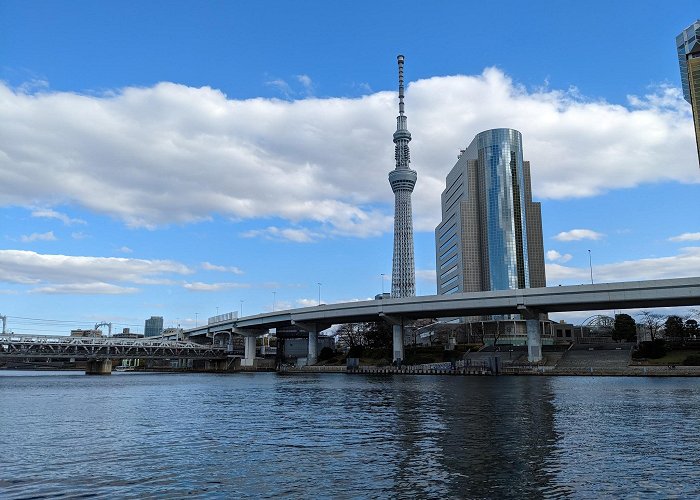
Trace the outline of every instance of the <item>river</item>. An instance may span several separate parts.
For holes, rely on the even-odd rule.
[[[116,373],[104,378],[64,372],[0,372],[0,498],[110,497],[119,498],[547,498],[700,498],[700,380],[695,378],[370,376],[335,374],[158,374]]]

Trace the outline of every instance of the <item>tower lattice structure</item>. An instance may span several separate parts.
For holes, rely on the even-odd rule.
[[[399,81],[399,114],[397,118],[397,129],[393,136],[396,166],[389,174],[389,181],[395,196],[394,236],[392,281],[391,296],[396,298],[415,296],[415,269],[411,195],[417,179],[417,172],[409,168],[410,160],[410,154],[409,143],[411,139],[411,135],[407,128],[407,118],[404,113],[404,84],[403,75],[404,55],[398,55]]]

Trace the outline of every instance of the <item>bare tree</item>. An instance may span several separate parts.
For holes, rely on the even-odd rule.
[[[645,310],[639,313],[639,323],[645,327],[649,333],[652,341],[656,340],[660,330],[664,323],[664,318],[662,315]]]
[[[366,345],[366,340],[365,335],[366,329],[363,323],[348,323],[340,326],[337,330],[335,336],[338,339],[348,347],[351,348]]]

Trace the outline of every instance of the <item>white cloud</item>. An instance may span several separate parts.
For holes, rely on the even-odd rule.
[[[269,240],[284,241],[290,241],[300,243],[307,243],[315,241],[323,237],[323,235],[305,228],[280,228],[273,226],[262,229],[245,231],[242,235],[243,237],[250,238],[261,237]]]
[[[359,98],[310,98],[290,102],[277,99],[230,100],[218,90],[163,83],[147,88],[130,87],[96,96],[52,91],[29,93],[0,83],[0,169],[5,174],[0,206],[52,206],[67,204],[115,217],[136,228],[205,220],[215,215],[241,219],[277,217],[317,233],[371,237],[391,230],[393,198],[386,176],[394,166],[392,136],[397,111],[395,91],[376,92]],[[535,198],[565,198],[591,196],[613,189],[666,181],[698,183],[691,111],[676,88],[663,87],[646,96],[630,97],[628,106],[588,100],[574,92],[549,89],[526,90],[497,69],[489,68],[479,75],[438,77],[412,82],[406,92],[413,165],[419,176],[413,198],[415,230],[432,232],[440,216],[439,197],[459,149],[464,148],[479,131],[496,127],[513,127],[524,133],[524,157],[531,161]],[[293,90],[282,79],[268,82],[291,95]]]
[[[240,275],[244,273],[240,268],[233,266],[224,266],[212,264],[208,262],[204,262],[200,265],[203,270],[223,272],[227,272]]]
[[[319,305],[318,300],[319,299],[314,299],[302,298],[296,300],[297,306],[298,307],[314,307]]]
[[[415,271],[416,279],[419,280],[429,281],[435,284],[436,280],[436,271],[433,269],[426,269],[422,270],[418,269]],[[391,276],[388,276],[388,280],[391,281]]]
[[[55,285],[39,287],[32,289],[30,293],[51,294],[93,295],[95,294],[110,295],[132,294],[138,292],[138,288],[128,287],[124,287],[107,283],[86,283],[84,284],[73,284]]]
[[[46,241],[54,241],[57,239],[52,231],[44,233],[33,233],[29,235],[22,235],[20,239],[23,242]]]
[[[309,76],[304,74],[296,75],[297,79],[304,89],[306,95],[311,96],[314,92],[314,85],[312,80]]]
[[[695,233],[684,233],[680,235],[669,238],[669,241],[676,242],[699,241],[700,241],[700,231]]]
[[[78,240],[84,239],[88,237],[85,233],[81,232],[74,232],[70,234],[72,238]]]
[[[44,208],[42,209],[36,209],[32,210],[31,215],[32,217],[43,218],[49,218],[58,219],[66,225],[81,224],[87,224],[84,220],[76,218],[72,218],[65,214],[56,211],[52,209]]]
[[[271,80],[265,82],[265,84],[276,89],[281,93],[287,98],[290,98],[293,92],[289,84],[284,80],[279,78]]]
[[[77,293],[80,289],[87,293],[132,293],[135,289],[115,285],[115,282],[147,285],[172,283],[167,275],[185,275],[193,272],[186,266],[173,261],[102,257],[75,256],[44,254],[20,250],[0,250],[0,282],[28,285],[37,287],[33,291],[43,293]]]
[[[550,250],[546,252],[546,256],[549,261],[556,262],[565,263],[572,259],[572,255],[567,253],[568,254],[562,254],[555,250]]]
[[[680,250],[679,255],[653,258],[648,258],[594,266],[593,271],[594,282],[615,282],[700,276],[700,247],[688,247]],[[589,267],[581,268],[564,266],[560,264],[551,263],[546,265],[546,274],[549,287],[561,283],[570,283],[575,284],[588,283],[590,279],[590,271]]]
[[[130,248],[126,246],[121,246],[118,251],[121,253],[129,254],[134,252],[133,251],[131,248]]]
[[[587,239],[590,240],[598,240],[602,238],[604,234],[588,229],[573,229],[569,231],[561,232],[552,238],[556,239],[555,240],[568,242],[569,241],[575,241]]]
[[[212,283],[195,282],[191,283],[186,283],[182,286],[187,290],[197,292],[216,292],[236,288],[247,288],[250,286],[247,284],[235,283],[228,282],[218,283]]]

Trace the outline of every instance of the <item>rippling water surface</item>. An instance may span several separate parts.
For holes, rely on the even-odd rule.
[[[687,498],[700,496],[700,380],[691,378],[501,377],[384,376],[241,374],[115,374],[107,378],[80,375],[0,372],[0,498],[106,497],[133,498],[175,497],[418,498]]]

